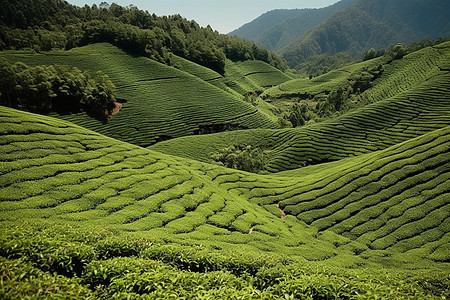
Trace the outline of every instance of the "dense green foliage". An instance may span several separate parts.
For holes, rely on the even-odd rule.
[[[257,173],[264,169],[265,155],[262,149],[258,148],[254,149],[252,146],[243,144],[244,145],[233,145],[227,148],[222,149],[217,153],[212,156],[212,159],[221,165],[230,168],[252,172]]]
[[[259,255],[251,251],[243,255],[210,249],[201,246],[189,247],[155,243],[149,239],[132,237],[128,238],[106,230],[67,225],[58,225],[51,227],[46,222],[27,222],[20,229],[9,224],[2,230],[0,266],[3,276],[0,293],[3,298],[22,298],[29,296],[47,299],[117,299],[149,299],[211,298],[218,299],[243,298],[247,299],[302,298],[336,298],[341,299],[387,297],[419,297],[425,299],[435,299],[448,296],[448,272],[438,270],[404,271],[400,272],[370,268],[366,270],[334,268],[321,263],[289,262],[273,255]],[[59,264],[68,269],[82,265],[81,273],[73,276],[63,275],[62,269],[54,268]],[[103,254],[118,247],[125,252],[115,252],[105,258]],[[83,257],[82,263],[73,258]],[[87,251],[90,255],[83,255],[83,251]],[[125,251],[133,251],[131,256]]]
[[[189,137],[157,144],[152,149],[184,157],[210,162],[211,155],[219,150],[237,143],[243,143],[267,150],[266,169],[271,172],[275,172],[302,167],[306,165],[323,163],[382,149],[433,130],[446,126],[450,123],[449,110],[449,60],[449,42],[415,52],[383,65],[381,75],[379,67],[386,59],[382,57],[348,66],[312,79],[296,79],[267,90],[260,96],[273,99],[271,103],[275,104],[279,101],[287,101],[290,106],[300,100],[290,111],[293,115],[291,121],[297,125],[305,123],[309,126],[274,131],[268,130],[243,131],[200,137]],[[307,121],[318,117],[317,113],[332,115],[345,98],[343,110],[350,105],[359,106],[370,104],[351,111],[336,118],[332,118],[316,124]],[[351,97],[347,99],[349,90],[353,90]]]
[[[244,25],[238,29],[228,34],[235,35],[248,40],[254,41],[258,44],[263,46],[272,51],[278,51],[288,44],[294,39],[299,37],[325,20],[335,13],[343,10],[356,3],[358,0],[344,0],[327,7],[318,9],[297,9],[285,10],[279,9],[267,12],[251,22]]]
[[[115,4],[98,7],[94,5],[79,8],[61,0],[35,0],[26,2],[14,0],[5,0],[0,10],[0,50],[13,49],[31,48],[37,51],[47,51],[54,48],[67,49],[92,43],[103,42],[112,43],[127,51],[152,58],[164,63],[171,65],[171,53],[185,58],[224,74],[226,58],[237,61],[242,60],[255,59],[265,61],[278,68],[285,69],[286,65],[284,61],[276,55],[257,45],[243,40],[222,35],[208,27],[203,29],[194,21],[188,21],[179,15],[159,17],[141,10],[134,6],[124,7]]]
[[[276,128],[276,122],[261,112],[251,104],[243,101],[244,97],[233,91],[226,84],[230,80],[209,69],[185,60],[185,64],[178,63],[182,58],[175,59],[180,69],[173,68],[141,56],[132,56],[112,45],[103,43],[76,48],[69,51],[55,51],[43,53],[35,53],[28,51],[7,51],[0,53],[0,57],[12,63],[21,61],[31,66],[56,64],[70,66],[92,74],[101,71],[105,73],[116,87],[116,96],[123,104],[122,109],[106,125],[89,117],[84,113],[80,113],[57,116],[114,138],[142,146],[148,146],[160,141],[202,132],[220,132],[227,128]],[[266,63],[254,61],[233,63],[229,60],[227,72],[231,78],[243,78],[242,81],[249,82],[246,78],[257,79],[256,83],[268,85],[272,80],[274,85],[288,80],[291,78]],[[265,72],[253,75],[243,76],[259,68]],[[249,86],[249,90],[261,89],[260,85]],[[246,66],[248,72],[238,66]]]
[[[381,49],[400,43],[408,44],[419,40],[427,36],[433,38],[449,36],[450,5],[448,1],[442,0],[419,1],[395,0],[381,0],[377,1],[367,0],[359,0],[358,2],[342,11],[336,12],[311,30],[300,37],[293,40],[279,52],[287,61],[291,68],[296,68],[310,56],[324,54],[333,55],[340,52],[345,52],[356,58],[361,57],[362,53],[370,48]],[[429,22],[432,15],[433,22]]]
[[[448,208],[449,126],[386,149],[324,166],[285,173],[280,176],[262,176],[176,158],[113,140],[63,121],[1,107],[0,114],[1,187],[0,192],[0,264],[3,276],[1,283],[1,297],[9,298],[41,295],[47,298],[166,298],[195,297],[268,299],[281,297],[302,298],[414,297],[431,298],[448,297]]]
[[[101,72],[99,72],[93,76],[76,68],[70,68],[58,65],[42,66],[30,67],[22,63],[16,63],[12,65],[7,62],[0,62],[0,104],[11,107],[34,112],[43,113],[47,113],[54,111],[61,113],[85,111],[90,115],[101,120],[106,120],[111,112],[115,107],[114,86],[107,76]]]

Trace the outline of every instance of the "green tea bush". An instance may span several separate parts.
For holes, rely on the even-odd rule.
[[[75,279],[70,279],[61,275],[47,273],[35,268],[23,259],[6,259],[0,256],[0,272],[1,276],[0,285],[0,298],[3,299],[89,299],[96,299],[95,294],[87,288],[83,286]]]
[[[139,256],[140,252],[149,247],[153,245],[152,241],[146,239],[140,238],[129,238],[125,236],[118,237],[114,236],[99,241],[94,244],[94,248],[98,259],[108,259],[116,257],[122,257]]]
[[[95,289],[95,287],[100,285],[107,286],[115,279],[129,273],[141,274],[148,271],[153,270],[160,272],[163,272],[167,270],[171,270],[171,267],[165,266],[162,262],[134,257],[117,257],[106,260],[96,260],[89,263],[86,267],[81,276],[83,284],[87,284],[91,289]]]
[[[155,260],[159,260],[174,266],[180,269],[195,272],[208,272],[213,271],[226,270],[238,276],[245,274],[256,274],[261,267],[268,266],[272,266],[276,265],[280,262],[277,258],[269,256],[261,256],[254,253],[247,253],[247,256],[243,253],[228,253],[224,254],[216,251],[212,251],[201,247],[187,247],[171,245],[164,245],[166,246],[152,247],[142,251],[142,257]]]
[[[278,297],[284,297],[287,299],[351,299],[358,295],[356,289],[348,284],[343,278],[334,278],[330,276],[318,274],[314,276],[302,276],[292,279],[284,281],[280,284],[273,286],[268,290]]]
[[[111,283],[109,288],[111,292],[116,293],[125,292],[129,293],[144,294],[153,297],[161,297],[165,298],[169,295],[184,298],[182,297],[196,298],[197,293],[211,293],[211,291],[220,290],[227,288],[231,288],[235,291],[243,288],[249,284],[245,280],[238,278],[227,272],[220,271],[216,271],[205,273],[183,272],[168,269],[164,270],[153,269],[142,273],[132,272],[123,274],[118,278],[114,279]]]
[[[1,236],[0,243],[1,247],[0,255],[6,258],[15,259],[22,257],[41,270],[49,272],[56,272],[61,275],[71,277],[80,275],[86,265],[97,256],[93,247],[80,242],[71,242],[64,240],[60,240],[48,237],[43,237],[38,235],[32,236],[16,236],[21,232],[9,232]]]

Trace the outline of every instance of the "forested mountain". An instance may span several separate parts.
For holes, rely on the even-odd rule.
[[[319,10],[301,10],[297,16],[286,18],[283,22],[279,22],[269,28],[265,29],[263,33],[256,37],[250,39],[267,47],[273,47],[287,60],[290,67],[296,67],[310,57],[322,54],[333,55],[344,51],[355,58],[360,57],[365,50],[372,48],[385,48],[400,43],[410,43],[421,39],[428,35],[430,38],[445,37],[450,34],[450,2],[443,0],[416,0],[412,1],[402,0],[360,0],[355,3],[348,1],[342,1],[333,6]],[[277,35],[282,44],[287,45],[279,51],[280,44],[273,43]],[[307,22],[313,22],[312,26],[307,28],[303,25]],[[234,32],[239,36],[244,36],[241,30]],[[290,43],[284,43],[288,37],[292,37]],[[253,22],[242,28],[251,28]],[[298,37],[294,36],[291,32],[298,32]],[[261,21],[256,19],[254,25]],[[339,7],[343,9],[333,9]]]
[[[263,46],[272,51],[280,50],[294,39],[300,37],[301,35],[322,22],[336,12],[343,10],[356,3],[357,0],[343,0],[333,5],[319,9],[299,9],[285,10],[279,9],[267,12],[253,21],[244,25],[236,30],[229,33],[230,36],[235,36],[254,41],[258,44]]]
[[[171,65],[171,54],[177,55],[212,69],[220,73],[224,73],[226,59],[237,61],[252,59],[258,59],[269,63],[277,68],[284,69],[285,65],[284,61],[274,54],[259,46],[236,37],[232,38],[214,31],[211,27],[201,28],[196,22],[185,19],[178,15],[160,17],[141,10],[134,6],[122,7],[116,4],[109,5],[76,7],[62,0],[33,0],[29,1],[7,0],[0,5],[0,50],[30,48],[36,51],[47,51],[55,48],[66,49],[98,42],[109,42],[129,52],[140,55],[144,55],[161,62]]]
[[[446,36],[450,34],[450,2],[441,0],[419,0],[413,1],[399,0],[380,0],[376,1],[366,0],[360,0],[356,5],[344,11],[337,13],[298,39],[293,41],[280,52],[287,60],[289,65],[293,67],[302,62],[308,57],[312,55],[325,53],[331,55],[341,52],[347,52],[354,57],[359,57],[363,51],[372,48],[384,48],[397,43],[410,43],[428,36],[435,38],[439,36]]]

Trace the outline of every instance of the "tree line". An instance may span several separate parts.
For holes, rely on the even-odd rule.
[[[61,113],[66,113],[84,111],[91,116],[101,120],[105,121],[115,106],[115,88],[113,84],[106,75],[101,72],[92,75],[79,69],[56,65],[46,66],[28,66],[21,62],[11,64],[5,61],[0,61],[0,105],[6,106],[22,110],[39,113],[48,113],[54,111]]]
[[[428,37],[424,37],[422,40],[414,42],[406,46],[401,43],[399,43],[389,48],[385,49],[380,49],[376,50],[373,48],[365,51],[362,57],[363,62],[364,61],[383,56],[387,58],[388,62],[398,59],[400,59],[404,56],[427,47],[437,45],[449,40],[449,37],[439,37],[433,40]]]
[[[55,48],[66,49],[99,42],[109,42],[127,51],[140,55],[144,55],[171,66],[171,54],[177,55],[212,69],[223,74],[227,58],[235,61],[250,60],[255,59],[264,61],[281,70],[286,70],[287,66],[285,61],[277,55],[254,43],[237,38],[218,33],[209,26],[202,28],[194,21],[190,21],[178,15],[160,17],[132,6],[124,7],[114,4],[110,5],[104,2],[100,5],[77,7],[62,0],[3,0],[0,9],[0,50],[30,48],[36,51],[48,51]]]

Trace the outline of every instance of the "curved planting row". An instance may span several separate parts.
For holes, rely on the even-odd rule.
[[[135,232],[147,232],[156,237],[172,240],[183,240],[190,243],[240,245],[256,248],[274,244],[277,248],[287,244],[297,245],[306,237],[312,242],[307,247],[317,247],[312,244],[314,229],[306,229],[293,218],[286,222],[259,206],[219,186],[221,172],[228,173],[227,169],[214,167],[191,161],[185,161],[114,140],[64,122],[1,107],[0,114],[1,123],[0,138],[1,164],[0,169],[0,221],[11,221],[23,218],[42,218],[56,222],[73,222],[88,226],[94,223],[100,226]],[[331,250],[325,250],[322,259],[330,257]],[[243,176],[239,172],[232,170],[232,176]]]
[[[293,171],[280,174],[280,179],[290,176],[286,182],[272,182],[272,184],[255,183],[250,187],[232,187],[250,198],[251,202],[270,207],[279,206],[286,215],[292,215],[322,231],[330,230],[353,240],[366,244],[369,248],[379,250],[391,249],[402,252],[411,251],[441,261],[448,261],[449,257],[445,250],[448,246],[448,225],[450,214],[449,198],[450,162],[450,127],[446,127],[384,150],[329,164],[327,169],[312,167],[299,171],[298,175]],[[292,181],[297,176],[300,180]],[[434,245],[431,249],[430,243]],[[290,185],[285,184],[290,181]]]
[[[450,211],[448,206],[450,126],[386,149],[328,164],[272,175],[258,175],[173,157],[108,138],[65,121],[0,107],[0,270],[4,275],[1,292],[7,299],[39,294],[48,298],[59,294],[63,298],[168,298],[172,297],[267,298],[293,297],[352,298],[361,296],[434,298],[447,295],[448,271],[441,262],[448,262],[449,229],[448,222]],[[381,266],[404,265],[421,271],[406,270],[401,267],[380,273]]]
[[[272,128],[276,126],[271,119],[257,110],[249,103],[244,102],[241,97],[226,91],[186,72],[164,65],[143,57],[134,57],[108,44],[96,44],[63,52],[51,52],[42,54],[14,52],[3,53],[1,56],[11,62],[20,61],[32,65],[44,65],[57,64],[66,65],[93,72],[102,71],[108,75],[117,88],[117,96],[124,101],[122,109],[106,124],[93,119],[82,113],[57,116],[114,138],[141,146],[149,146],[159,141],[194,134],[203,127],[216,127],[233,126],[239,128]]]
[[[275,86],[292,79],[291,77],[266,63],[261,61],[250,61],[238,62],[234,62],[228,61],[226,65],[226,71],[224,80],[226,85],[235,91],[242,95],[255,92],[262,92],[265,88]]]

